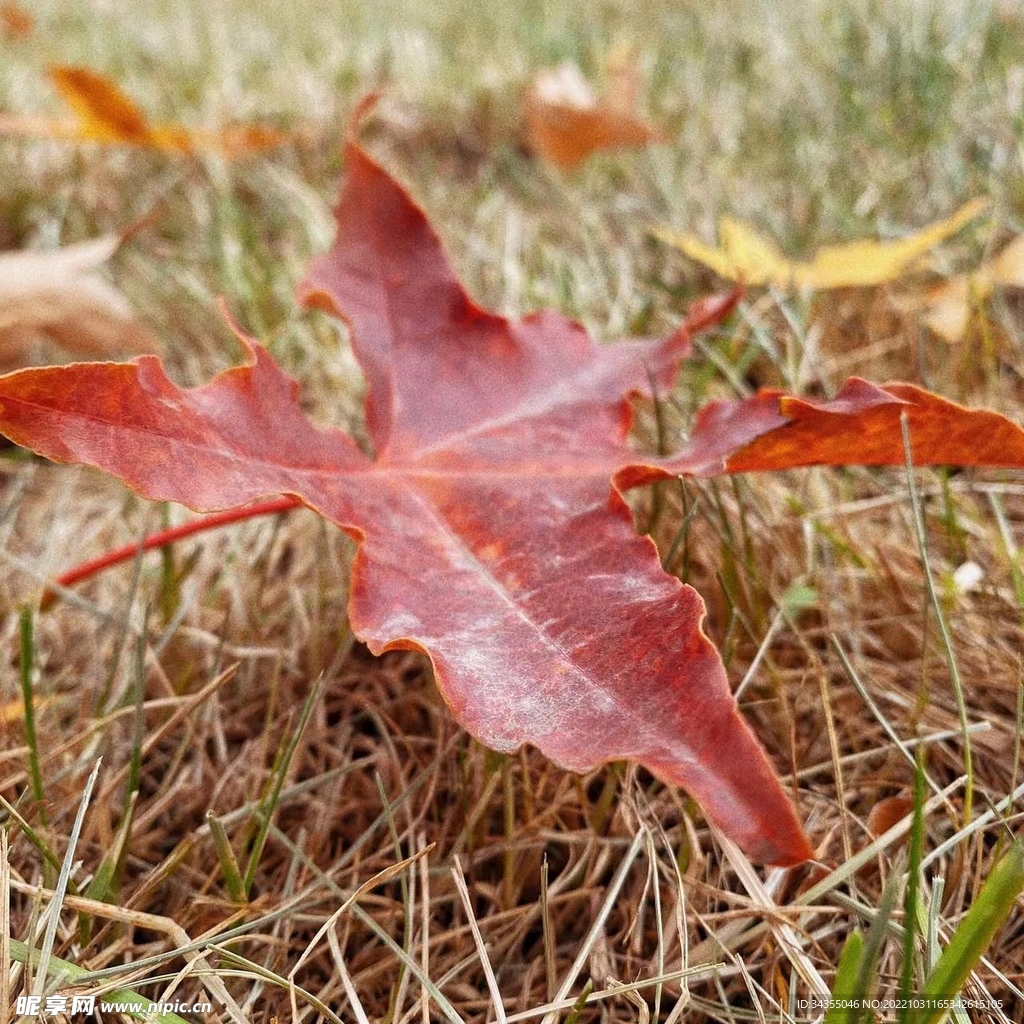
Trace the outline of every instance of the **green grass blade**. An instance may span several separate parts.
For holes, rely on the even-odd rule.
[[[1018,771],[1021,763],[1022,741],[1024,734],[1024,682],[1018,679],[1013,751],[1012,756],[1013,767],[1011,777],[1010,793],[1016,790],[1018,781]]]
[[[48,976],[72,983],[80,982],[89,976],[90,972],[64,959],[52,955],[48,957],[47,972]],[[9,940],[11,959],[21,964],[38,966],[41,958],[40,952],[21,941],[13,938]],[[106,1001],[132,1005],[148,1005],[152,1000],[128,988],[120,988],[105,992],[102,998]],[[165,1011],[160,1016],[160,1020],[169,1024],[189,1024],[185,1019],[170,1011]],[[153,1015],[149,1013],[126,1011],[131,1016],[141,1020],[153,1020]]]
[[[84,894],[86,898],[102,902],[116,902],[119,878],[119,870],[123,864],[126,856],[133,816],[135,801],[133,795],[120,824],[112,846],[102,859]]]
[[[34,800],[38,806],[40,821],[45,829],[46,823],[45,806],[35,722],[34,695],[32,677],[35,654],[32,610],[27,605],[21,608],[19,625],[20,651],[20,678],[24,710],[24,723],[31,781]]]
[[[300,719],[278,761],[277,768],[270,791],[256,812],[259,822],[259,827],[253,842],[245,876],[243,889],[246,896],[251,891],[262,852],[271,824],[273,815],[279,802],[287,771],[299,740],[304,730],[319,692],[321,679],[312,686],[302,710]]]
[[[899,992],[901,997],[899,1016],[900,1024],[906,1024],[908,1017],[907,999],[913,994],[914,966],[919,921],[918,912],[920,871],[924,839],[924,817],[925,787],[924,750],[920,746],[917,751],[915,775],[913,824],[911,830],[907,884],[904,903],[904,949]]]
[[[593,988],[593,983],[592,979],[588,979],[580,993],[575,1003],[565,1019],[565,1024],[577,1024],[582,1013],[585,1007],[589,996]]]
[[[211,808],[206,814],[206,822],[209,827],[229,896],[236,903],[247,903],[247,893],[235,855],[223,824]]]
[[[45,868],[53,869],[53,879],[60,870],[61,860],[53,851],[42,836],[38,833],[11,803],[0,793],[0,808],[10,819],[16,823],[24,835],[46,862]],[[76,892],[73,888],[69,891]]]
[[[86,890],[85,897],[101,901],[116,901],[129,845],[130,835],[138,793],[142,759],[142,747],[145,731],[144,705],[145,701],[145,642],[141,637],[136,641],[133,674],[134,707],[132,749],[128,767],[124,805],[117,835],[111,849],[107,851]],[[83,915],[83,923],[88,919]]]
[[[901,878],[901,872],[893,870],[886,882],[881,895],[875,917],[868,931],[865,941],[853,994],[863,1000],[873,997],[877,981],[877,967],[892,915],[898,901]]]
[[[144,637],[139,637],[136,643],[133,680],[135,704],[133,724],[132,750],[129,765],[129,772],[125,788],[126,812],[130,801],[139,788],[142,762],[142,748],[145,736],[145,665],[146,643]]]
[[[833,998],[839,1000],[853,997],[856,993],[856,987],[864,951],[864,942],[862,933],[855,929],[847,938],[842,950],[834,979],[832,993]],[[854,1024],[860,1015],[860,1011],[838,1005],[831,1005],[826,1013],[823,1024]]]
[[[971,972],[988,949],[998,929],[1010,912],[1024,887],[1024,840],[1017,840],[995,866],[937,962],[921,993],[925,998],[948,999],[960,992]],[[927,1010],[920,1020],[920,1024],[938,1024],[947,1017],[948,1009]]]

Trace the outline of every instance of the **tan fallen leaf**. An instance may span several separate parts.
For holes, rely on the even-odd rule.
[[[110,79],[90,69],[70,66],[51,66],[48,71],[52,83],[76,116],[72,122],[51,121],[41,118],[0,115],[0,134],[41,136],[47,138],[149,147],[167,152],[188,153],[211,150],[231,158],[271,148],[284,141],[285,134],[273,127],[262,125],[226,125],[213,129],[196,129],[173,123],[152,124],[141,108]]]
[[[820,249],[808,261],[790,260],[774,245],[737,219],[725,216],[719,221],[719,247],[708,246],[694,235],[680,235],[660,229],[655,231],[656,236],[679,249],[689,257],[707,266],[723,277],[753,286],[771,285],[781,288],[801,288],[813,291],[879,285],[896,279],[937,244],[959,230],[988,206],[988,200],[974,199],[948,218],[901,239],[886,241],[862,240]]]
[[[659,130],[637,116],[635,110],[639,86],[635,70],[620,67],[614,71],[613,86],[605,96],[598,97],[577,66],[567,62],[557,68],[544,70],[537,74],[524,98],[523,111],[529,144],[536,153],[563,170],[572,170],[597,151],[637,147],[664,138]]]
[[[944,281],[928,290],[923,297],[913,296],[901,303],[909,311],[923,307],[927,311],[921,319],[933,332],[949,342],[959,341],[966,332],[970,322],[972,310],[979,304],[978,298],[972,296],[972,284],[969,275],[961,274]]]
[[[874,804],[868,816],[866,824],[867,830],[871,836],[876,838],[882,835],[913,811],[914,803],[913,798],[903,795],[897,795],[884,798]]]
[[[999,253],[982,263],[973,273],[954,276],[931,289],[924,298],[923,304],[927,311],[923,318],[924,323],[935,333],[949,342],[960,341],[968,329],[972,313],[988,299],[997,286],[1024,287],[1024,234],[1009,242]]]
[[[99,274],[99,268],[116,250],[121,239],[109,236],[48,251],[17,251],[0,253],[0,372],[45,360],[45,342],[53,342],[70,355],[84,359],[101,359],[157,351],[155,337],[137,321],[125,297]]]
[[[27,37],[32,33],[35,22],[31,14],[22,6],[12,0],[5,0],[0,6],[0,34],[9,39],[15,39]]]

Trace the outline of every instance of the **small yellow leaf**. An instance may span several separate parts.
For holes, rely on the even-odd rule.
[[[719,232],[723,248],[736,268],[741,271],[744,282],[752,285],[775,284],[788,287],[792,281],[795,264],[791,263],[772,242],[756,234],[751,228],[740,221],[730,217],[722,217]]]
[[[237,157],[279,145],[286,137],[278,129],[262,125],[227,125],[212,129],[195,129],[172,123],[151,123],[141,108],[110,79],[86,68],[67,66],[53,66],[48,69],[51,81],[75,115],[75,121],[65,122],[0,114],[0,135],[31,135],[57,139],[141,146],[164,151],[189,154],[202,150],[218,152],[228,157]]]
[[[987,200],[978,198],[969,202],[950,217],[902,239],[883,242],[860,241],[820,250],[806,267],[802,282],[812,288],[824,290],[832,288],[879,285],[895,279],[908,267],[935,246],[959,230],[989,206]]]
[[[723,244],[722,248],[715,248],[708,245],[695,235],[676,235],[660,229],[655,229],[654,233],[657,237],[681,250],[687,257],[708,267],[721,277],[754,286],[765,283],[758,269],[738,266],[736,261]],[[720,224],[720,231],[724,234],[726,220],[724,217]]]
[[[753,286],[768,285],[789,289],[794,287],[817,290],[880,285],[895,279],[938,243],[956,232],[988,206],[988,200],[977,199],[968,203],[950,217],[902,239],[887,241],[863,240],[821,249],[808,261],[789,260],[772,244],[737,219],[722,217],[719,228],[720,244],[717,250],[706,245],[693,235],[677,235],[659,230],[656,235],[722,276]]]
[[[153,136],[146,117],[139,107],[109,79],[85,68],[66,66],[51,66],[48,75],[64,100],[77,115],[83,138],[105,142],[120,142],[138,145],[153,144]]]

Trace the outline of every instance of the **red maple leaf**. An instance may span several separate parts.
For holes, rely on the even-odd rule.
[[[352,324],[354,346],[367,378],[367,424],[377,457],[370,459],[342,432],[313,426],[299,408],[296,386],[260,347],[244,340],[251,362],[190,391],[170,383],[157,359],[27,370],[2,379],[0,427],[14,440],[56,461],[89,463],[113,473],[142,495],[212,512],[278,493],[293,495],[358,539],[349,607],[353,629],[376,654],[393,648],[420,648],[431,658],[439,688],[459,721],[486,745],[506,752],[529,742],[566,767],[583,771],[610,760],[631,758],[692,792],[713,819],[758,859],[790,863],[810,856],[810,847],[762,749],[736,710],[719,656],[701,629],[705,609],[699,595],[662,570],[653,542],[638,536],[612,477],[637,458],[627,443],[631,393],[671,385],[678,361],[689,349],[685,330],[662,342],[598,347],[579,325],[550,312],[512,322],[482,310],[466,295],[425,217],[406,192],[355,143],[351,143],[333,250],[315,264],[302,290],[308,300],[337,310]]]
[[[631,394],[670,387],[690,331],[728,312],[728,303],[705,303],[670,339],[598,347],[574,321],[545,312],[513,322],[483,310],[465,293],[424,215],[402,188],[354,142],[350,142],[335,245],[312,269],[301,290],[306,300],[347,318],[367,381],[367,424],[376,455],[370,459],[343,432],[311,424],[300,409],[296,386],[261,347],[242,338],[250,361],[193,390],[169,382],[158,359],[26,370],[0,379],[0,431],[54,460],[99,465],[148,498],[177,501],[202,512],[235,507],[270,495],[291,494],[357,539],[349,609],[353,629],[375,653],[397,648],[421,649],[433,663],[438,687],[460,723],[489,747],[509,751],[529,742],[567,768],[584,771],[609,760],[631,758],[694,794],[710,818],[757,860],[786,864],[809,858],[810,846],[763,750],[737,711],[720,658],[703,631],[704,604],[696,592],[662,570],[653,542],[637,535],[620,490],[679,472],[713,473],[821,462],[902,462],[899,412],[907,410],[917,461],[974,461],[979,433],[1015,439],[1008,464],[1022,463],[1024,433],[999,416],[965,410],[905,385],[884,390],[859,382],[834,402],[816,406],[772,394],[704,410],[688,447],[669,459],[643,459],[628,445]],[[989,449],[982,461],[1007,463],[1003,450]],[[941,448],[960,429],[961,447]]]

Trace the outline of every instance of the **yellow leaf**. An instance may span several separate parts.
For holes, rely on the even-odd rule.
[[[261,125],[227,125],[211,130],[195,129],[172,123],[152,124],[140,107],[110,79],[86,68],[67,66],[50,66],[49,73],[52,83],[76,116],[74,122],[58,122],[38,118],[13,116],[0,113],[0,135],[31,135],[80,141],[144,146],[168,152],[193,153],[199,150],[216,151],[228,157],[237,157],[276,146],[284,140],[284,134],[275,128]]]
[[[902,239],[887,241],[863,240],[821,249],[808,261],[789,260],[769,241],[763,238],[742,222],[726,217],[721,218],[719,229],[720,243],[717,249],[708,246],[692,235],[677,235],[659,230],[656,235],[722,276],[753,286],[768,285],[789,289],[795,287],[816,290],[879,285],[894,279],[937,244],[957,231],[987,207],[988,200],[977,199],[968,203],[950,217]]]
[[[145,113],[109,79],[85,68],[66,66],[51,66],[48,75],[64,100],[76,114],[83,138],[105,142],[120,142],[138,145],[153,144],[153,136]]]
[[[778,284],[786,288],[791,284],[795,265],[789,261],[772,242],[756,234],[751,228],[740,221],[729,217],[723,217],[720,222],[719,232],[723,248],[732,263],[740,272],[744,281],[752,285]]]
[[[656,228],[654,233],[657,237],[681,250],[687,257],[708,267],[721,277],[755,286],[765,282],[759,268],[741,267],[724,245],[717,249],[706,244],[697,235],[676,235]],[[720,223],[720,232],[725,235],[726,217]]]
[[[940,242],[958,231],[988,207],[988,200],[978,198],[968,203],[950,217],[902,239],[883,242],[860,241],[820,250],[807,267],[804,282],[812,288],[822,289],[878,285],[895,279],[911,264]]]

